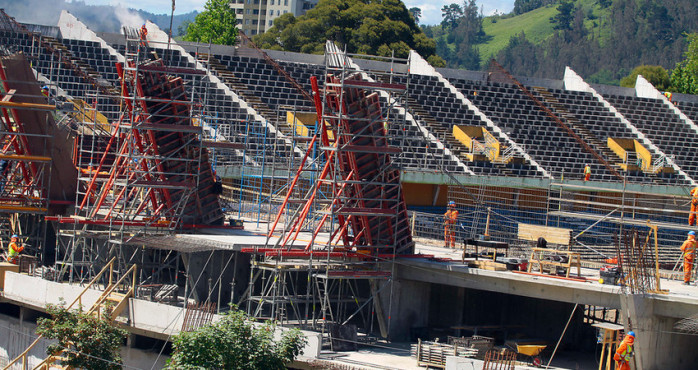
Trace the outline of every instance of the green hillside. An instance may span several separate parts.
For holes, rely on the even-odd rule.
[[[553,34],[553,25],[549,19],[558,13],[555,6],[546,6],[520,15],[507,18],[493,17],[487,17],[483,19],[483,28],[488,37],[488,41],[478,46],[483,63],[486,63],[508,44],[511,37],[520,33],[523,31],[526,35],[527,39],[535,44],[542,42]]]

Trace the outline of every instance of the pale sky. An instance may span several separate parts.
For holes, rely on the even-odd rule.
[[[170,14],[172,3],[170,0],[141,0],[137,1],[129,0],[84,0],[85,3],[91,5],[121,5],[128,8],[134,8],[143,10],[158,14]],[[462,4],[462,0],[403,0],[408,8],[417,7],[422,10],[422,15],[421,24],[437,24],[441,22],[441,8],[445,5],[456,3]],[[485,15],[491,15],[496,11],[500,13],[505,13],[510,12],[513,8],[514,0],[476,0]],[[175,0],[175,14],[186,13],[195,10],[202,11],[207,0]]]

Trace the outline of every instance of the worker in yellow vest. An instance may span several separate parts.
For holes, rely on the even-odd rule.
[[[454,201],[450,201],[448,204],[448,209],[444,215],[444,228],[445,248],[455,248],[455,225],[457,221],[458,213],[456,209],[456,205]]]
[[[630,370],[629,362],[630,358],[634,355],[634,347],[635,333],[631,330],[623,339],[616,352],[614,356],[614,360],[616,361],[616,370]]]
[[[588,181],[590,180],[591,172],[591,168],[589,164],[586,164],[584,168],[584,181]]]
[[[8,248],[8,262],[14,264],[18,264],[19,262],[18,258],[20,254],[24,249],[24,248],[19,240],[18,235],[14,234],[11,238]]]
[[[691,196],[692,196],[691,205],[688,223],[691,226],[695,226],[696,222],[696,214],[698,211],[698,187],[694,187],[690,192]]]

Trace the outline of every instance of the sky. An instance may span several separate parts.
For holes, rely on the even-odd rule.
[[[170,14],[172,3],[170,0],[140,0],[136,2],[132,0],[83,0],[86,4],[93,5],[121,5],[128,8],[133,8],[140,9],[157,14]],[[422,10],[422,17],[419,24],[437,24],[441,22],[441,7],[455,2],[461,4],[463,0],[403,0],[408,8],[417,7]],[[496,12],[503,13],[509,13],[513,8],[514,0],[477,0],[476,2],[481,8],[484,15],[491,15]],[[175,0],[175,14],[187,13],[196,10],[200,12],[204,9],[205,0]]]

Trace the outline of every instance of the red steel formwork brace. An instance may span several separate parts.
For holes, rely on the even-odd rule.
[[[126,68],[123,64],[117,64],[117,70],[122,82],[122,90],[127,113],[114,127],[96,166],[87,171],[91,176],[79,209],[88,209],[87,214],[93,220],[129,222],[175,226],[216,224],[222,222],[223,215],[214,186],[215,181],[206,150],[197,134],[200,130],[192,125],[190,114],[191,104],[187,98],[182,78],[166,74],[167,69],[159,59],[138,64],[128,60]]]
[[[399,149],[390,147],[388,141],[377,88],[398,89],[400,85],[375,83],[361,80],[360,73],[344,79],[329,74],[325,83],[325,106],[323,111],[317,80],[311,76],[311,83],[315,95],[316,107],[321,128],[310,143],[316,143],[319,134],[325,163],[318,179],[319,184],[332,183],[332,202],[313,232],[312,241],[316,238],[329,218],[335,216],[337,224],[330,235],[330,245],[341,244],[343,248],[355,248],[371,253],[411,253],[412,241],[406,208],[400,186],[400,173],[393,165],[389,154],[399,153]],[[283,248],[296,240],[322,184],[313,189],[301,210],[291,223],[288,232],[279,247]],[[295,177],[269,234],[273,234],[296,183],[301,174],[309,149]],[[313,246],[311,241],[306,247],[308,251]]]
[[[0,95],[0,141],[2,145],[0,153],[0,211],[24,213],[45,213],[48,208],[48,183],[51,158],[48,154],[49,149],[49,137],[46,126],[47,115],[49,111],[56,110],[54,105],[45,104],[45,99],[39,92],[39,88],[36,82],[26,81],[14,81],[18,89],[12,88],[7,76],[4,63],[0,63],[0,81],[2,88]],[[43,122],[25,122],[25,109],[31,109],[34,119],[40,120],[43,116]]]

